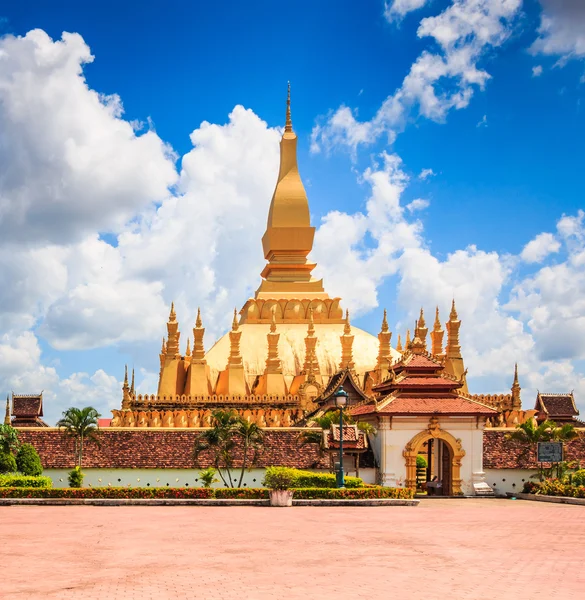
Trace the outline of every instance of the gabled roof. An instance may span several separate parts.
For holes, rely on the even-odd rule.
[[[365,393],[349,369],[344,369],[334,374],[329,381],[327,386],[319,400],[320,403],[327,400],[335,394],[335,393],[340,387],[349,385],[362,400],[368,400],[369,398]]]
[[[479,415],[492,416],[498,414],[496,410],[469,399],[450,395],[451,396],[435,397],[391,396],[376,404],[361,405],[350,411],[352,416],[374,414],[382,416],[397,415],[423,415],[434,414],[457,415]]]
[[[558,394],[548,393],[539,393],[537,395],[535,409],[544,412],[552,421],[557,417],[573,417],[579,415],[578,411],[575,404],[573,393],[562,393]]]
[[[357,424],[344,424],[343,429],[343,441],[344,449],[365,450],[368,446],[367,441],[367,437],[365,433],[359,430]],[[325,448],[332,449],[339,448],[340,436],[340,426],[332,423],[331,429],[323,431],[323,444]]]
[[[19,418],[33,418],[43,416],[42,393],[37,395],[17,395],[13,393],[12,396],[12,416]]]

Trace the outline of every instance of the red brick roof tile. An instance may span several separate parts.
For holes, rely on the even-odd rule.
[[[495,410],[468,399],[459,397],[450,396],[429,398],[431,397],[416,397],[400,396],[395,398],[383,407],[377,410],[374,404],[370,404],[357,407],[350,412],[354,416],[367,414],[390,415],[425,414],[448,414],[471,415],[481,415],[492,416],[498,413]]]

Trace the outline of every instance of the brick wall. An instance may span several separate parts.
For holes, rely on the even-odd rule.
[[[84,452],[83,464],[84,468],[194,468],[192,455],[195,442],[201,432],[196,430],[186,430],[138,429],[130,430],[102,429],[100,447],[93,443],[88,443]],[[262,467],[274,465],[302,468],[328,468],[328,457],[320,457],[317,447],[312,444],[301,446],[298,440],[300,430],[289,429],[265,430],[265,443],[255,466]],[[73,441],[55,429],[28,429],[24,428],[19,430],[20,440],[31,444],[38,450],[44,468],[68,469],[74,467]],[[198,467],[203,468],[211,465],[210,453],[203,453],[200,457]],[[235,450],[235,467],[241,466],[241,447]]]

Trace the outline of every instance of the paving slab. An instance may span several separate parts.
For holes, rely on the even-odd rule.
[[[252,506],[222,507],[150,506],[0,506],[0,555],[3,572],[0,598],[21,599],[203,599],[207,600],[328,599],[488,599],[581,600],[585,583],[585,510],[579,506],[496,499],[464,500],[422,500],[419,507],[310,507],[280,509]]]

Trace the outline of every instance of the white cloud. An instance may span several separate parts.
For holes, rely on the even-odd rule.
[[[541,19],[537,38],[531,46],[531,53],[560,57],[557,64],[561,66],[571,59],[581,59],[585,57],[585,3],[581,0],[540,0],[542,7]]]
[[[79,34],[64,33],[61,40],[55,42],[42,30],[33,30],[23,37],[6,36],[0,39],[0,180],[0,233],[4,243],[9,241],[39,244],[47,241],[59,244],[81,238],[88,231],[118,229],[139,210],[150,203],[162,200],[177,176],[169,149],[152,130],[137,136],[131,124],[121,118],[123,110],[119,96],[106,96],[89,89],[83,75],[83,65],[94,60],[89,49]]]
[[[398,21],[410,12],[417,10],[421,8],[431,0],[385,0],[384,13],[385,18],[390,22]]]
[[[543,67],[541,65],[537,65],[532,68],[532,76],[534,77],[538,77],[542,75],[543,71]]]
[[[433,170],[432,168],[424,168],[426,169],[422,169],[421,173],[419,174],[418,178],[422,180],[425,180],[430,177],[434,177],[436,174]]]
[[[312,151],[327,150],[337,147],[346,146],[355,154],[358,145],[372,143],[384,133],[392,143],[411,116],[422,116],[439,122],[443,121],[450,110],[465,108],[469,103],[476,88],[483,89],[490,76],[486,71],[479,68],[478,64],[488,50],[502,45],[509,38],[514,20],[521,7],[521,0],[454,0],[452,4],[437,16],[422,19],[417,32],[418,37],[432,39],[440,49],[436,52],[424,50],[412,65],[398,90],[386,98],[372,120],[361,122],[356,119],[354,112],[346,106],[342,106],[328,116],[325,121],[316,125],[312,133]]]
[[[528,263],[539,263],[552,253],[555,253],[559,251],[561,246],[560,242],[550,233],[543,232],[525,245],[520,255],[521,259]]]
[[[430,204],[428,200],[419,198],[412,201],[406,205],[406,208],[410,213],[427,208]]]
[[[479,128],[484,127],[488,127],[487,119],[487,115],[484,114],[481,120],[477,123],[476,127]]]

